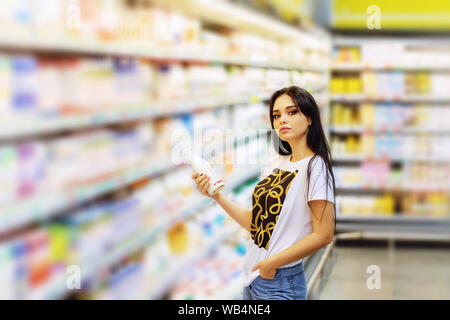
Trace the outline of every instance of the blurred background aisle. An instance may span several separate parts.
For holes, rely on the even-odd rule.
[[[362,247],[360,243],[349,241],[338,243],[333,260],[329,268],[328,281],[325,281],[319,297],[322,300],[351,300],[356,299],[373,300],[405,300],[409,299],[424,300],[436,299],[434,300],[448,299],[450,295],[450,276],[447,271],[450,264],[449,246],[436,246],[435,244],[413,243],[398,243],[394,245],[388,242],[371,240]],[[380,269],[380,288],[368,289],[367,282],[368,277],[373,274],[373,270],[368,268],[376,264]]]
[[[445,270],[449,268],[450,216],[450,7],[449,1],[415,2],[378,0],[374,7],[369,1],[313,0],[170,0],[7,0],[0,3],[0,290],[1,299],[239,299],[241,295],[241,268],[248,237],[211,199],[200,196],[191,179],[191,168],[182,161],[182,149],[201,146],[202,154],[225,180],[226,192],[242,206],[251,207],[251,195],[265,161],[273,154],[267,103],[274,90],[294,84],[310,91],[317,101],[331,147],[336,181],[337,241],[306,259],[305,265],[310,299],[397,299],[420,298],[397,281],[407,281],[410,261],[420,261],[415,270],[423,273],[416,284],[439,288],[433,297],[450,299],[450,283]],[[368,265],[376,265],[391,278],[389,293],[378,294],[366,287]],[[429,246],[397,250],[397,244],[427,242]],[[387,241],[387,246],[376,249],[366,246],[372,240]]]

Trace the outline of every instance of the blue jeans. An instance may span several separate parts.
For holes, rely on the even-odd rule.
[[[285,268],[281,268],[277,269],[274,279],[265,279],[259,276],[248,286],[243,288],[243,300],[306,300],[307,294],[307,286],[303,263],[302,262],[297,265]]]

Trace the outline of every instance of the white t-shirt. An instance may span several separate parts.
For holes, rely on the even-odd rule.
[[[306,201],[315,200],[327,200],[334,203],[334,198],[332,186],[332,178],[329,173],[328,190],[328,195],[326,185],[326,164],[318,154],[313,160],[313,155],[296,162],[290,162],[290,155],[284,156],[279,155],[269,162],[260,176],[261,180],[256,184],[252,197],[252,213],[251,236],[248,242],[246,256],[244,262],[244,286],[248,286],[259,274],[259,270],[252,272],[252,268],[260,261],[288,248],[312,232],[312,222],[310,216],[310,209]],[[308,198],[306,194],[306,181],[308,164],[311,160],[311,171]],[[289,267],[299,263],[304,259],[301,259],[282,267]]]

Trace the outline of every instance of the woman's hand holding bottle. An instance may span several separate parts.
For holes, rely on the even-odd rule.
[[[197,188],[200,193],[206,196],[209,196],[215,199],[215,195],[224,187],[224,183],[220,177],[216,174],[208,162],[199,157],[195,155],[191,155],[191,165],[193,172],[192,178],[193,178],[197,185]]]
[[[199,174],[201,173],[194,172],[192,175],[192,179],[195,181],[197,189],[201,194],[205,196],[212,197],[208,192],[208,188],[210,188],[210,177],[204,174]]]

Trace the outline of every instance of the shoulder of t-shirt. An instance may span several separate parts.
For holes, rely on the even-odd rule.
[[[279,168],[284,161],[285,161],[287,156],[277,155],[272,157],[267,160],[265,165],[263,166],[264,168],[262,173],[263,175],[267,175],[271,173],[275,168]]]
[[[326,173],[326,169],[327,167],[325,162],[321,156],[317,155],[311,159],[311,173],[315,175],[318,174],[322,173]]]

